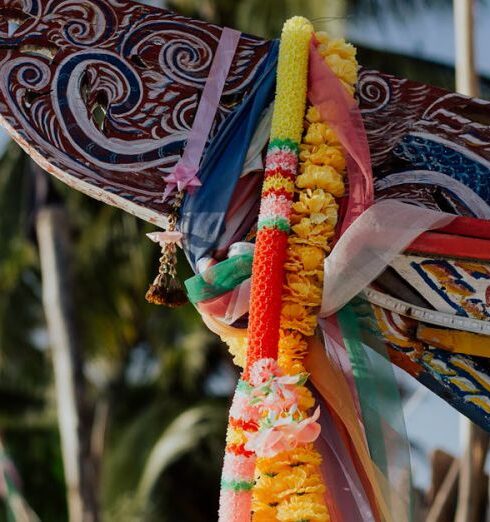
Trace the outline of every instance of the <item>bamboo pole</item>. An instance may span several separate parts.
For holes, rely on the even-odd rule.
[[[462,443],[464,444],[464,453],[461,460],[460,476],[458,494],[458,501],[455,522],[479,522],[479,510],[481,505],[482,485],[484,481],[484,466],[489,444],[489,435],[466,418],[462,418],[460,427]],[[478,80],[475,64],[475,42],[474,15],[475,4],[474,0],[454,0],[455,57],[456,73],[456,91],[468,96],[479,96]]]

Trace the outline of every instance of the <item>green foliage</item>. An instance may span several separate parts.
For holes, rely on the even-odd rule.
[[[3,431],[3,435],[8,445],[8,450],[21,474],[22,480],[22,492],[27,501],[43,522],[59,522],[67,520],[63,470],[60,448],[60,442],[56,427],[36,428],[28,429],[24,426]]]
[[[18,147],[10,145],[0,161],[0,252],[0,428],[32,425],[38,423],[40,414],[45,408],[45,391],[50,384],[49,364],[38,345],[43,319],[39,296],[40,292],[39,272],[37,268],[37,256],[35,246],[29,238],[29,231],[31,184],[26,173],[26,160]]]
[[[147,304],[143,297],[158,267],[159,249],[144,236],[152,227],[119,210],[96,202],[52,180],[52,191],[69,212],[72,244],[70,267],[74,277],[72,300],[76,311],[77,327],[93,406],[107,403],[109,411],[101,480],[102,509],[106,520],[165,520],[166,513],[179,514],[178,520],[215,520],[221,456],[226,422],[226,402],[210,393],[209,380],[223,364],[224,348],[204,328],[192,306],[172,310]],[[0,162],[0,377],[0,428],[5,436],[5,443],[25,480],[25,496],[42,520],[60,522],[66,519],[62,467],[53,397],[53,379],[40,290],[39,260],[33,230],[33,179],[24,155],[13,144]],[[189,496],[197,497],[190,508]],[[192,476],[193,480],[183,480],[184,475]]]
[[[226,410],[222,401],[206,401],[187,408],[181,400],[168,398],[160,401],[137,418],[133,420],[111,448],[106,465],[113,470],[106,486],[106,504],[108,508],[105,514],[106,521],[157,520],[166,521],[181,520],[198,521],[215,520],[218,498],[220,468],[218,456],[222,455],[226,422]]]
[[[279,38],[283,22],[289,17],[302,15],[317,23],[320,29],[325,29],[327,25],[333,32],[337,32],[336,19],[345,16],[345,2],[341,0],[331,0],[327,2],[323,0],[238,0],[234,1],[226,0],[172,0],[167,3],[171,8],[183,14],[190,16],[203,18],[225,26],[235,27],[246,33],[272,38]]]

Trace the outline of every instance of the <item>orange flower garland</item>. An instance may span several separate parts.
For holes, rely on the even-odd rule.
[[[300,148],[300,175],[295,178],[296,197],[290,218],[292,231],[287,241],[288,247],[284,266],[286,277],[282,298],[278,351],[278,363],[283,375],[297,376],[304,373],[303,359],[306,354],[308,338],[314,335],[322,294],[324,258],[330,251],[338,216],[338,207],[335,199],[344,195],[345,154],[333,130],[322,121],[318,109],[309,106],[304,123],[305,130]],[[317,522],[330,520],[324,497],[325,489],[320,472],[321,457],[312,444],[301,444],[271,456],[258,458],[255,465],[255,483],[235,483],[235,491],[249,491],[252,495],[253,522],[263,522],[277,520],[285,522]],[[357,74],[356,49],[342,40],[330,40],[322,33],[316,35],[320,43],[318,50],[349,93],[353,95]],[[230,425],[227,443],[246,455],[259,425],[238,421]],[[249,369],[251,364],[248,336],[222,335],[233,350],[236,361],[243,367],[248,358]],[[302,383],[298,383],[296,392],[299,418],[308,419],[308,413],[315,404],[311,394]],[[250,394],[250,386],[243,382],[239,395],[243,399]],[[270,176],[264,188],[278,189],[274,176]],[[240,520],[247,515],[242,512],[232,519]]]
[[[333,237],[338,215],[338,208],[335,198],[344,195],[345,154],[334,132],[322,121],[316,107],[309,107],[305,122],[305,132],[300,149],[300,174],[296,179],[297,199],[293,206],[291,219],[292,231],[288,241],[287,259],[285,265],[287,282],[284,286],[278,361],[285,374],[294,375],[304,372],[303,360],[307,349],[307,338],[314,335],[322,295],[324,258],[330,251],[330,241]],[[324,497],[325,488],[319,469],[321,457],[312,444],[288,450],[270,458],[258,458],[256,466],[256,483],[253,489],[253,522],[263,522],[277,520],[284,522],[317,522],[330,520]],[[319,51],[350,93],[354,92],[357,69],[355,57],[355,48],[340,40],[329,40],[325,34],[317,34],[320,41]],[[297,391],[301,397],[298,408],[306,413],[314,404],[313,397],[304,385]]]
[[[306,435],[308,441],[314,440],[318,434],[317,425],[310,429],[311,421],[303,414],[297,415],[286,397],[296,397],[295,392],[287,388],[277,367],[281,298],[291,210],[294,196],[294,180],[297,174],[299,146],[302,132],[302,122],[306,103],[308,55],[313,29],[309,21],[299,16],[286,21],[283,30],[279,54],[275,103],[262,192],[253,268],[248,336],[249,340],[245,370],[236,390],[231,409],[221,486],[219,522],[245,522],[250,520],[255,461],[260,446],[277,437],[289,442]],[[258,408],[254,402],[257,393],[263,397],[264,408]],[[275,403],[281,405],[280,411],[274,412],[268,407]],[[269,391],[265,394],[260,391],[264,387]]]

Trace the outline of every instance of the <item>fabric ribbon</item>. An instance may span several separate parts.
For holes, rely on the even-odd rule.
[[[320,316],[325,317],[340,309],[377,277],[395,257],[423,232],[450,224],[455,216],[392,200],[379,201],[373,206],[374,198],[373,180],[369,147],[360,111],[355,101],[346,91],[340,81],[324,61],[317,49],[318,42],[312,42],[310,51],[309,92],[310,101],[316,106],[325,122],[334,130],[347,154],[348,159],[347,170],[349,185],[349,196],[346,213],[341,228],[341,237],[325,261],[323,299]]]
[[[347,154],[347,170],[349,185],[349,196],[346,213],[342,223],[341,234],[374,202],[374,190],[369,147],[361,113],[354,98],[348,94],[340,81],[324,61],[317,48],[319,42],[313,38],[310,48],[309,87],[308,96],[310,101],[319,111],[323,120],[334,130]]]
[[[456,216],[415,206],[391,199],[378,202],[363,213],[347,230],[341,237],[330,254],[325,260],[323,297],[320,317],[327,317],[341,308],[379,276],[395,257],[406,249],[414,239],[427,230],[439,228],[450,223]]]
[[[314,43],[310,53],[310,101],[316,106],[325,122],[334,130],[347,154],[347,172],[349,184],[349,197],[346,212],[340,228],[340,238],[325,262],[323,297],[320,316],[328,318],[320,322],[324,335],[324,369],[320,370],[319,358],[308,367],[315,385],[329,407],[335,410],[336,398],[331,393],[333,382],[327,371],[337,367],[339,383],[343,380],[345,390],[342,406],[337,412],[348,433],[371,489],[372,497],[385,520],[411,520],[410,505],[410,464],[407,439],[392,367],[387,357],[372,362],[358,335],[357,315],[345,305],[376,278],[396,256],[401,252],[419,235],[427,230],[449,224],[456,217],[392,200],[375,203],[369,148],[360,112],[355,102],[346,92],[341,83],[325,63]],[[386,403],[398,397],[398,403]],[[325,382],[330,383],[331,387],[324,387]],[[368,446],[370,458],[365,454]],[[340,386],[333,386],[338,393]]]
[[[177,189],[179,191],[186,190],[191,193],[201,185],[197,175],[206,144],[208,140],[231,65],[241,36],[241,32],[228,28],[224,28],[221,35],[214,57],[208,77],[205,84],[183,155],[175,166],[171,174],[165,179],[166,183],[163,199],[164,200]]]
[[[250,216],[257,216],[260,190],[261,176],[251,176],[250,180],[240,178],[244,170],[250,145],[264,136],[265,130],[257,131],[264,124],[268,130],[270,119],[268,108],[274,99],[278,46],[278,41],[273,41],[268,44],[269,50],[267,55],[248,80],[250,84],[250,91],[240,104],[230,113],[221,127],[219,133],[211,139],[200,165],[199,178],[203,186],[191,196],[187,195],[184,199],[177,228],[184,234],[184,249],[191,266],[195,269],[199,260],[204,257],[214,256],[217,249],[226,251],[227,246],[221,241],[232,243],[245,235],[251,227]],[[230,205],[234,199],[237,192],[243,195],[248,189],[248,180],[255,189],[255,196],[242,202],[240,211],[248,207],[245,222],[249,222],[248,230],[241,228],[244,233],[234,239],[230,236],[234,223],[228,221]]]
[[[366,306],[359,298],[336,313],[346,349],[349,355],[360,401],[363,421],[371,456],[378,469],[387,480],[382,490],[388,503],[393,510],[395,504],[404,511],[404,519],[410,520],[411,502],[411,475],[410,452],[400,395],[391,363],[384,343],[376,343],[376,350],[363,346],[361,331],[366,328],[363,324],[368,323],[370,334],[381,338],[381,333],[377,327],[371,308]]]
[[[324,62],[313,43],[310,50],[310,101],[318,107],[324,120],[334,129],[348,155],[349,200],[339,240],[325,262],[325,273],[321,317],[329,316],[342,307],[380,275],[395,257],[423,232],[448,225],[456,216],[404,203],[396,200],[384,200],[373,204],[373,182],[368,144],[359,109],[335,75]],[[246,312],[247,297],[246,292],[250,286],[246,285],[240,289],[240,312],[231,313],[228,306],[231,296],[220,300],[220,309],[227,308],[227,318],[235,320]],[[246,279],[244,273],[242,281]]]

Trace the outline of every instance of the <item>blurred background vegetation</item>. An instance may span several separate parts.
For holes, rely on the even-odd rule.
[[[91,201],[37,170],[15,144],[9,144],[0,161],[0,436],[22,479],[22,493],[40,519],[47,522],[68,521],[65,481],[56,408],[55,381],[43,299],[40,259],[39,216],[51,210],[66,229],[65,241],[67,281],[64,298],[69,301],[73,319],[68,327],[77,353],[75,359],[81,374],[75,383],[84,402],[83,422],[92,463],[91,485],[98,493],[89,510],[100,513],[100,520],[124,522],[137,521],[201,522],[215,520],[229,396],[238,375],[222,344],[206,331],[191,305],[173,311],[146,304],[144,294],[158,263],[158,249],[144,237],[152,228],[119,210]],[[340,36],[351,13],[374,16],[387,7],[409,24],[409,15],[414,3],[408,0],[378,1],[372,0],[168,0],[167,8],[266,37],[278,37],[284,18],[300,13],[315,21],[317,28]],[[363,65],[453,89],[452,68],[361,47],[358,58]],[[7,498],[8,483],[20,486],[12,464],[3,466],[4,481],[0,478],[0,494]],[[15,515],[8,509],[0,513],[0,520],[15,520]]]

